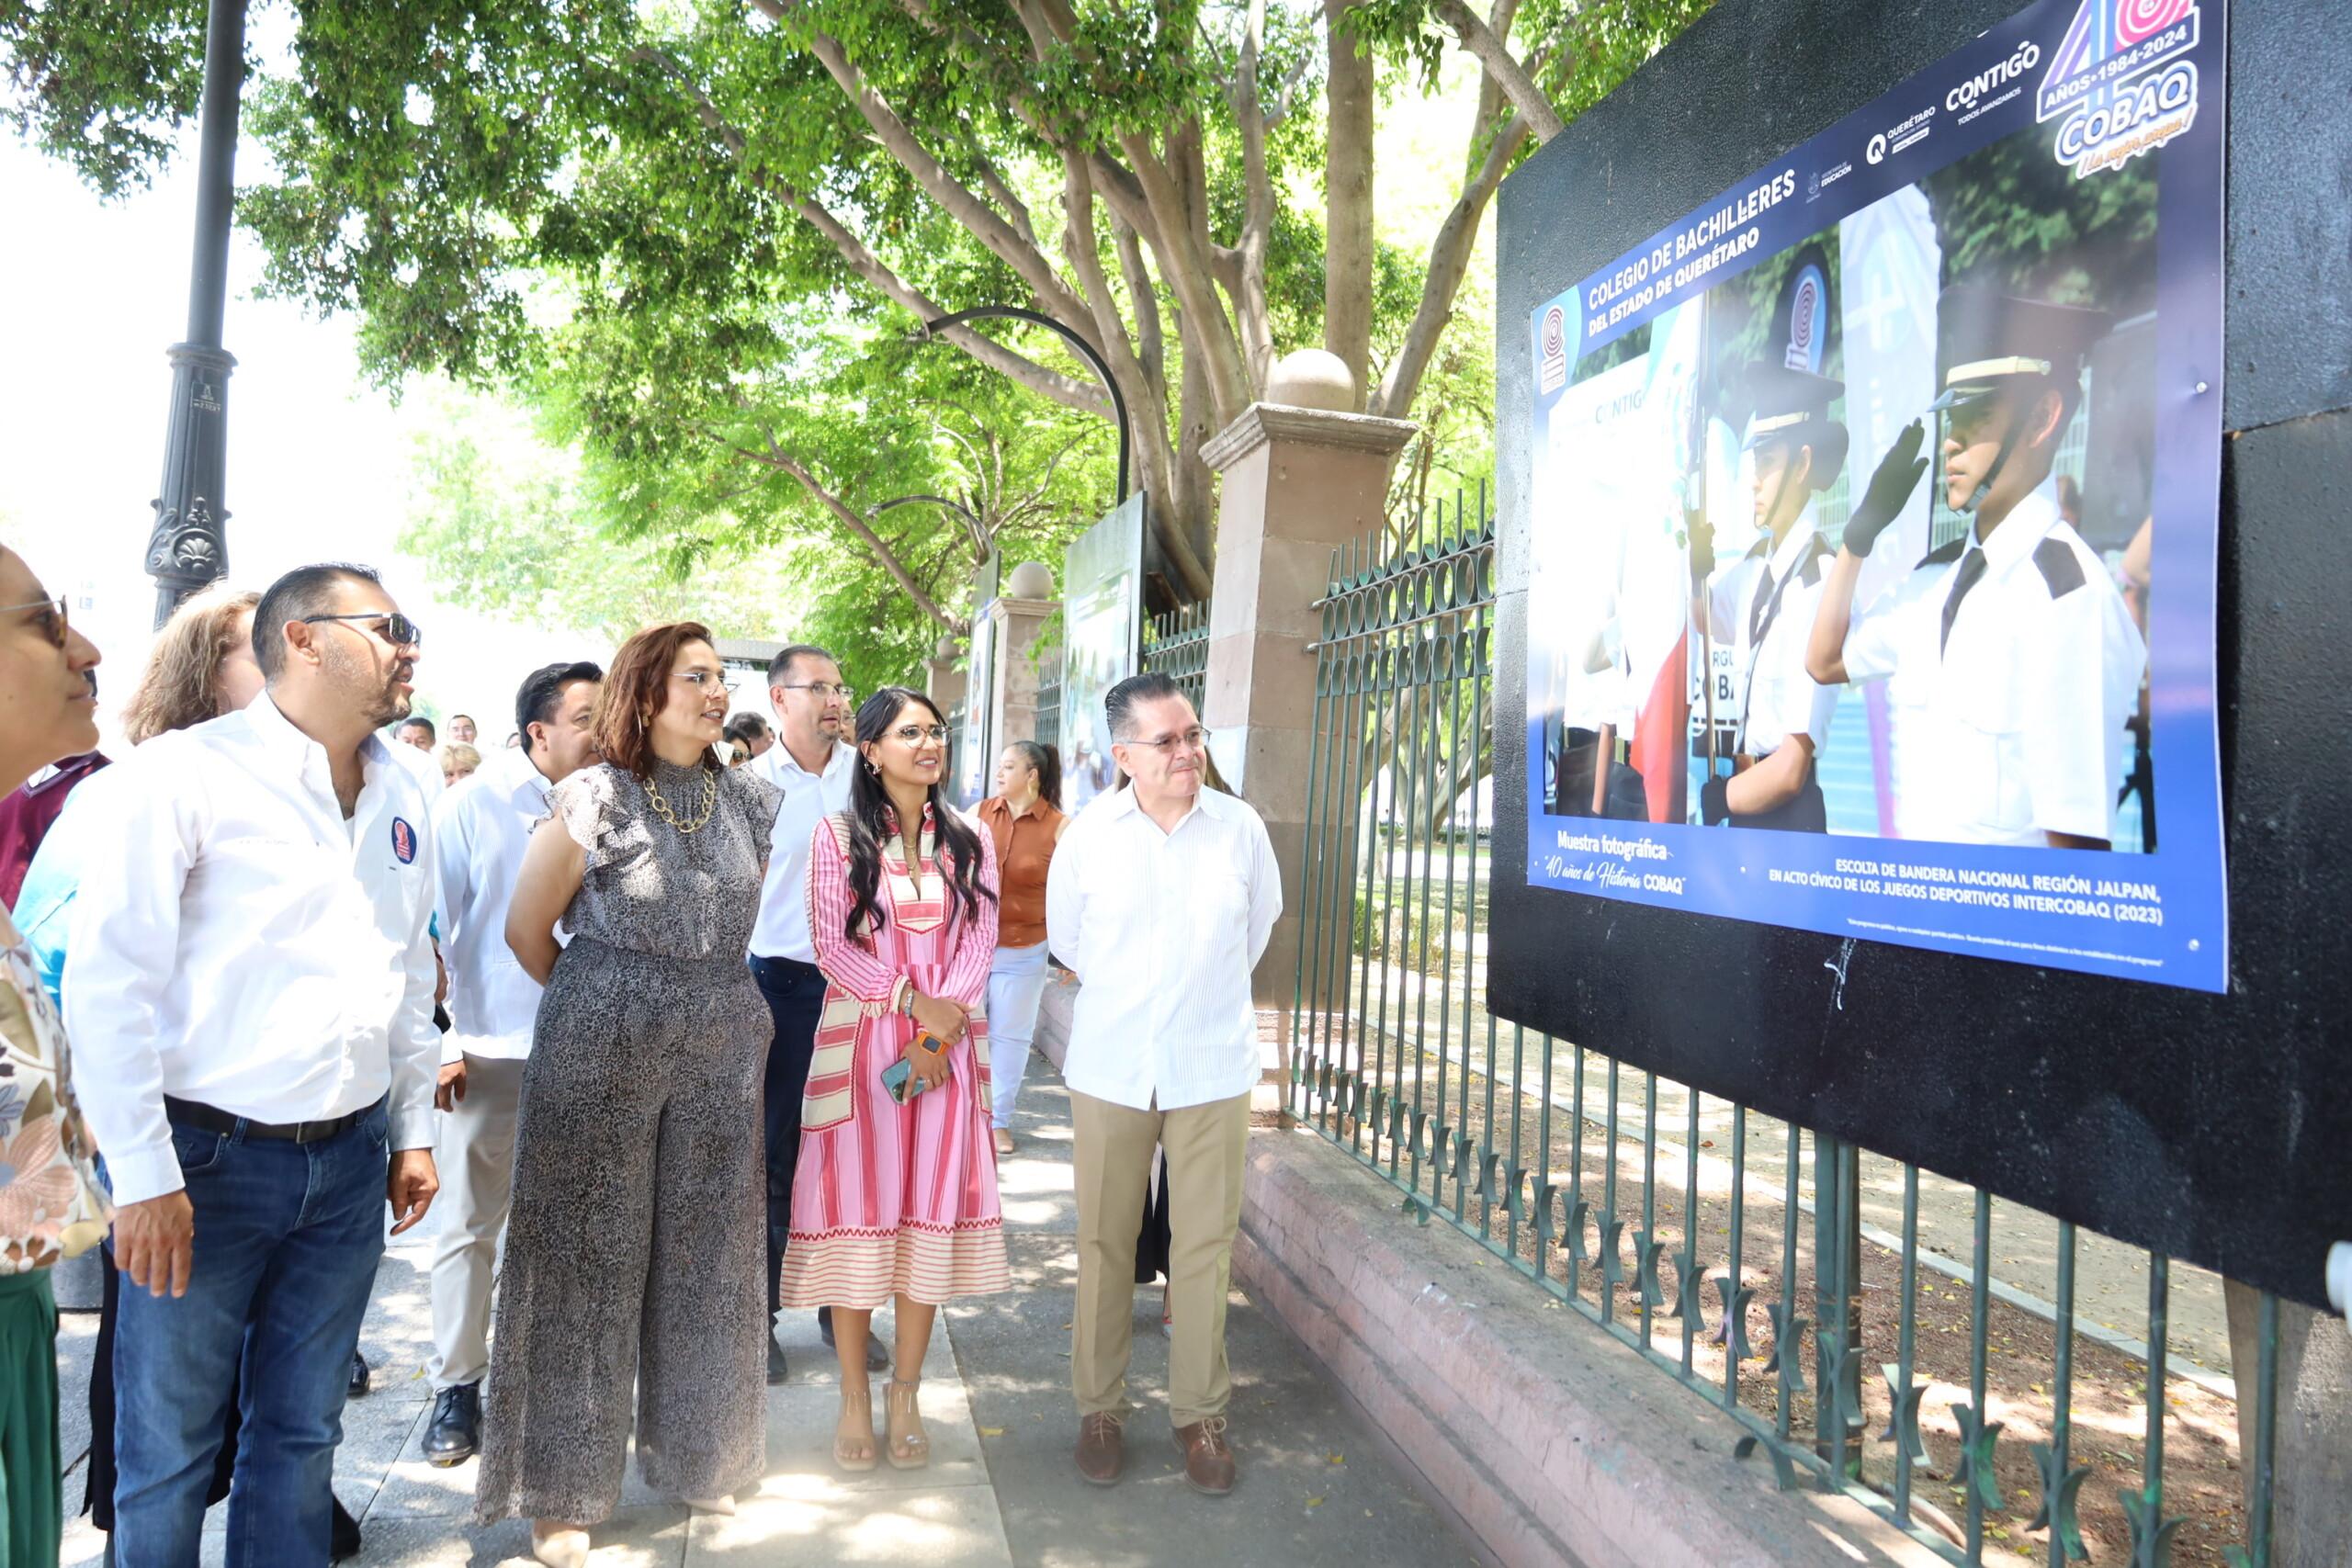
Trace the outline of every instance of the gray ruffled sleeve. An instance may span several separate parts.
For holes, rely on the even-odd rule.
[[[633,809],[624,796],[625,786],[618,771],[606,763],[577,771],[550,789],[548,798],[554,818],[582,849],[586,869],[591,871],[631,857],[649,847],[650,840],[642,814]]]

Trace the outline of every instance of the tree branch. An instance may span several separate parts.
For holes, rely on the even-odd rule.
[[[948,615],[921,587],[898,555],[862,515],[847,505],[791,455],[784,451],[771,436],[763,435],[765,452],[746,449],[722,434],[706,431],[705,435],[741,457],[788,474],[858,538],[912,603],[927,616],[951,634],[968,635],[968,622]]]
[[[1524,67],[1510,54],[1507,41],[1463,0],[1434,0],[1433,10],[1454,32],[1465,49],[1479,60],[1488,75],[1510,98],[1540,143],[1548,141],[1564,129],[1564,120]]]
[[[1244,171],[1244,218],[1234,276],[1227,285],[1238,309],[1241,341],[1254,385],[1262,386],[1274,358],[1266,282],[1266,264],[1275,211],[1275,198],[1269,174],[1266,145],[1267,121],[1261,108],[1258,82],[1265,19],[1265,0],[1249,0],[1232,94],[1232,108],[1241,134]]]
[[[1480,219],[1498,185],[1530,132],[1524,117],[1515,111],[1495,132],[1483,155],[1468,172],[1464,186],[1432,241],[1423,294],[1414,318],[1369,407],[1370,412],[1397,418],[1410,408],[1453,311],[1454,300],[1476,243]],[[1501,87],[1489,77],[1479,95],[1483,126],[1500,108]]]

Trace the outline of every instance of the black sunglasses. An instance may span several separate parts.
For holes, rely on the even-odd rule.
[[[421,628],[401,612],[375,612],[335,615],[317,615],[302,617],[300,624],[309,625],[322,622],[381,622],[381,638],[394,648],[421,649],[422,637]]]

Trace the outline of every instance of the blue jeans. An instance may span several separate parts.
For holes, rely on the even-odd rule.
[[[1030,947],[1000,947],[993,956],[989,982],[987,1019],[992,1092],[992,1126],[1009,1130],[1032,1046],[1046,975],[1048,944],[1041,942]]]
[[[329,1561],[332,1472],[353,1354],[384,1244],[389,1117],[381,1101],[338,1135],[309,1145],[198,1130],[175,1122],[172,1135],[195,1220],[194,1262],[186,1296],[159,1298],[124,1280],[115,1345],[117,1486],[113,1543],[117,1568],[193,1568],[229,1392],[241,1359],[243,1436],[229,1501],[226,1562],[232,1568],[322,1568]]]

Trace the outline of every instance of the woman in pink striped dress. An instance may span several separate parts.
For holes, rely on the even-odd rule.
[[[847,809],[820,822],[810,848],[809,915],[818,964],[828,983],[809,1072],[780,1293],[786,1308],[831,1307],[843,1402],[832,1451],[839,1466],[857,1472],[876,1467],[876,1445],[865,1354],[872,1311],[894,1303],[895,1369],[888,1388],[888,1459],[896,1469],[922,1468],[930,1458],[915,1400],[936,1308],[948,1299],[1010,1288],[989,1122],[984,999],[999,922],[993,843],[950,812],[938,790],[947,753],[944,720],[926,695],[893,686],[872,694],[855,715],[859,763]],[[909,1070],[900,1099],[884,1085],[885,1074],[903,1060]]]

